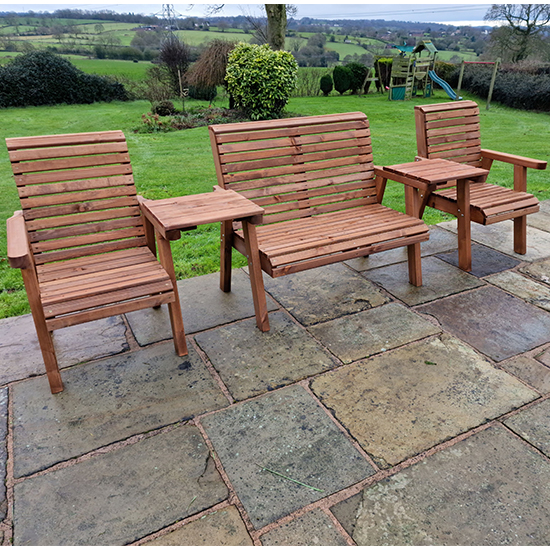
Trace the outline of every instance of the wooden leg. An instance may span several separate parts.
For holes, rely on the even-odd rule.
[[[245,220],[243,223],[243,230],[247,255],[251,285],[257,325],[259,329],[263,332],[269,331],[270,327],[269,324],[266,300],[259,254],[256,230],[254,225]]]
[[[523,217],[514,218],[513,222],[514,224],[514,251],[518,254],[526,254],[527,250],[527,226],[526,222],[527,216],[521,216]]]
[[[471,235],[470,212],[470,189],[468,180],[457,180],[457,193],[458,215],[457,221],[458,241],[458,246],[459,268],[465,271],[471,271],[472,266],[471,249]]]
[[[38,282],[34,268],[30,268],[21,270],[36,330],[41,351],[45,365],[46,371],[52,395],[63,391],[63,385],[59,369],[52,337],[52,332],[47,329],[46,322],[40,299]]]
[[[409,282],[415,286],[422,286],[421,252],[420,243],[416,243],[407,246],[409,277]],[[421,202],[418,189],[410,186],[405,186],[405,195],[406,213],[411,216],[421,219],[420,206]]]
[[[177,286],[171,251],[170,244],[164,237],[157,232],[157,241],[160,261],[172,281],[175,301],[168,304],[169,313],[176,352],[179,356],[185,356],[188,352],[183,323],[181,308]]]
[[[232,220],[221,222],[221,234],[220,257],[220,287],[222,291],[227,292],[231,291],[232,249]]]

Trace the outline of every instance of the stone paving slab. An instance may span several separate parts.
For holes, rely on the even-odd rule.
[[[513,247],[513,223],[511,219],[505,221],[485,226],[475,223],[471,223],[471,236],[472,240],[508,255],[523,261],[533,261],[550,256],[550,241],[548,233],[534,227],[527,226],[527,251],[526,255],[516,254]],[[456,219],[451,221],[438,224],[439,227],[457,233],[457,228]]]
[[[262,545],[287,546],[347,546],[347,541],[343,535],[338,531],[327,515],[322,511],[318,509],[314,509],[306,514],[272,530],[260,537]]]
[[[216,512],[207,514],[198,519],[154,540],[142,545],[145,546],[208,546],[212,547],[221,546],[252,546],[253,542],[247,531],[246,527],[235,506],[229,506]]]
[[[518,356],[499,364],[499,366],[528,384],[542,394],[550,393],[550,369],[541,364],[540,362],[532,358],[524,356]]]
[[[115,316],[57,330],[53,334],[54,343],[58,363],[61,368],[123,352],[129,349],[125,334],[126,327],[121,316]],[[4,368],[0,369],[0,385],[45,373],[45,368],[31,314],[18,317],[13,317],[0,320],[0,363]]]
[[[350,442],[308,392],[300,386],[293,386],[260,397],[205,417],[202,423],[215,449],[236,492],[247,512],[254,527],[258,529],[287,515],[294,511],[370,476],[374,473],[374,469]],[[321,490],[321,492],[305,487],[264,469],[268,469]]]
[[[533,278],[546,284],[550,284],[550,259],[546,259],[548,260],[544,260],[533,262],[519,269],[519,271],[526,274]]]
[[[385,251],[365,257],[347,260],[344,263],[356,270],[362,272],[375,268],[407,261],[407,247],[400,247],[395,249]],[[456,235],[437,226],[429,226],[429,240],[421,243],[421,254],[423,257],[451,250],[457,248],[457,239]]]
[[[63,373],[65,391],[52,395],[44,377],[26,380],[13,386],[14,432],[14,476],[18,477],[38,471],[61,461],[76,457],[113,442],[192,417],[197,414],[226,406],[228,402],[194,349],[190,347],[188,357],[177,357],[171,341],[142,350],[72,368]]]
[[[391,303],[376,308],[310,327],[310,332],[326,346],[340,359],[346,364],[426,337],[441,332],[440,329],[400,304]]]
[[[496,288],[487,286],[462,295],[452,296],[431,304],[422,305],[417,311],[432,315],[440,322],[443,328],[496,361],[501,361],[530,350],[550,341],[550,314]]]
[[[383,481],[363,490],[361,501],[353,511],[355,526],[350,534],[358,545],[380,546],[395,546],[411,545],[450,546],[550,545],[550,485],[547,481],[550,477],[550,463],[523,442],[500,427],[494,427],[472,436]],[[339,520],[342,516],[336,506],[333,511]]]
[[[426,341],[418,342],[373,358],[319,376],[311,384],[311,388],[380,467],[394,465],[451,438],[537,398],[538,394],[502,370],[497,369],[463,343],[447,335],[442,335]]]
[[[270,331],[262,332],[257,329],[255,318],[200,334],[195,337],[197,343],[206,354],[236,400],[242,400],[292,383],[299,380],[325,371],[338,365],[337,361],[332,357],[302,328],[297,325],[286,313],[276,312],[270,315]]]
[[[180,520],[210,507],[227,498],[228,491],[215,467],[207,446],[196,427],[186,426],[145,439],[139,442],[47,474],[27,479],[14,486],[14,545],[124,545],[144,537]]]
[[[518,414],[510,417],[503,423],[550,458],[550,400],[548,400],[536,404],[529,408],[519,412]]]
[[[372,270],[365,273],[366,277],[375,282],[408,305],[412,306],[424,303],[483,285],[484,283],[475,277],[435,257],[429,257],[422,260],[423,287],[416,287],[409,283],[408,269],[406,264],[393,265]]]
[[[543,231],[550,231],[550,201],[546,200],[540,202],[540,211],[536,213],[527,216],[527,225],[539,229]]]
[[[342,263],[338,263],[276,278],[264,277],[265,289],[302,324],[309,325],[333,319],[348,314],[354,313],[384,304],[389,300],[375,285],[346,267]]]
[[[504,272],[486,278],[486,281],[520,298],[526,302],[550,312],[550,287],[538,283],[515,272]]]
[[[6,479],[7,446],[8,418],[8,388],[1,388],[0,391],[0,522],[5,519],[7,510],[6,491],[5,485]]]
[[[514,268],[521,263],[520,261],[500,252],[479,244],[472,243],[472,268],[470,273],[477,277],[483,277]],[[437,254],[436,256],[458,268],[458,250],[453,251],[445,254]]]
[[[538,355],[537,354],[536,359],[545,365],[550,368],[550,347]]]
[[[232,273],[232,281],[231,292],[225,293],[219,287],[219,273],[213,273],[189,279],[180,280],[177,284],[179,293],[185,332],[190,334],[246,318],[255,316],[252,298],[250,281],[248,276],[242,269],[234,269]],[[133,312],[125,315],[138,343],[142,346],[163,340],[172,338],[172,334],[167,304],[158,309],[150,308]],[[267,296],[267,306],[269,311],[273,311],[279,307]]]

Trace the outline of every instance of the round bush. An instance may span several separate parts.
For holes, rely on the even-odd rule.
[[[153,113],[162,116],[167,116],[175,114],[176,110],[174,105],[172,101],[168,100],[163,100],[154,104],[152,108]]]
[[[351,74],[350,85],[349,89],[351,89],[353,93],[358,93],[359,95],[362,91],[363,85],[368,72],[368,68],[362,63],[356,62],[350,62],[345,65],[345,68],[349,69]]]
[[[189,97],[193,99],[209,101],[210,103],[215,98],[217,94],[217,90],[216,86],[197,86],[189,85]]]
[[[87,104],[99,101],[124,100],[129,99],[123,85],[100,76],[87,74],[78,69],[67,60],[58,55],[43,51],[39,51],[19,56],[5,66],[0,67],[0,107],[12,107],[32,105],[50,105],[62,103],[71,104]]]
[[[327,75],[322,76],[320,80],[320,86],[321,90],[325,96],[328,96],[333,89],[333,82],[332,78],[330,74],[325,74]]]
[[[227,88],[234,101],[235,107],[242,109],[252,120],[266,119],[279,117],[290,96],[296,85],[296,79],[298,66],[291,53],[283,51],[272,51],[268,45],[259,45],[240,43],[229,54],[226,76]]]
[[[341,66],[335,66],[333,72],[333,76],[334,86],[335,90],[342,94],[350,89],[351,85],[352,75],[351,71],[347,67]]]

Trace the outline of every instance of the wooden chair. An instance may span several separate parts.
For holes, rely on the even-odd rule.
[[[480,224],[487,225],[510,219],[514,219],[514,251],[519,254],[525,254],[527,249],[526,228],[526,216],[539,210],[538,200],[531,194],[527,193],[527,168],[545,169],[548,162],[494,151],[481,148],[479,109],[475,102],[466,100],[438,104],[415,106],[415,114],[418,157],[433,159],[440,158],[468,164],[489,170],[494,160],[510,163],[514,166],[514,190],[484,182],[470,184],[471,220]],[[428,199],[427,205],[458,217],[456,187],[435,191]]]
[[[52,330],[145,308],[168,304],[176,351],[181,356],[187,354],[183,323],[169,244],[160,237],[158,241],[161,264],[156,260],[154,236],[145,234],[125,137],[120,131],[13,138],[6,140],[22,208],[7,221],[8,255],[11,266],[21,269],[52,393],[62,392],[63,388],[52,338]]]
[[[422,285],[420,242],[428,239],[428,228],[422,221],[384,206],[376,185],[368,120],[362,112],[209,126],[218,182],[221,187],[235,190],[265,209],[263,221],[247,239],[258,245],[261,268],[271,276],[275,277],[408,245],[409,277],[411,284]],[[240,228],[229,221],[222,224],[221,267],[221,289],[230,291],[232,246],[247,256],[244,236]],[[263,286],[261,273],[258,269],[259,278],[254,284]]]

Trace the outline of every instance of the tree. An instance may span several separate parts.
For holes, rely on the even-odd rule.
[[[171,34],[161,47],[159,56],[159,60],[163,66],[165,66],[169,74],[174,92],[178,94],[182,93],[182,81],[190,63],[190,55],[189,50],[185,44],[176,36]]]
[[[501,56],[513,62],[521,61],[534,52],[543,39],[546,27],[550,22],[550,4],[494,4],[485,16],[485,20],[498,21],[506,21],[508,24],[494,30],[491,35],[491,40],[495,48]]]
[[[286,5],[282,4],[265,4],[265,8],[267,16],[267,35],[268,43],[273,50],[283,50],[285,45],[285,38],[287,23],[287,18]]]

